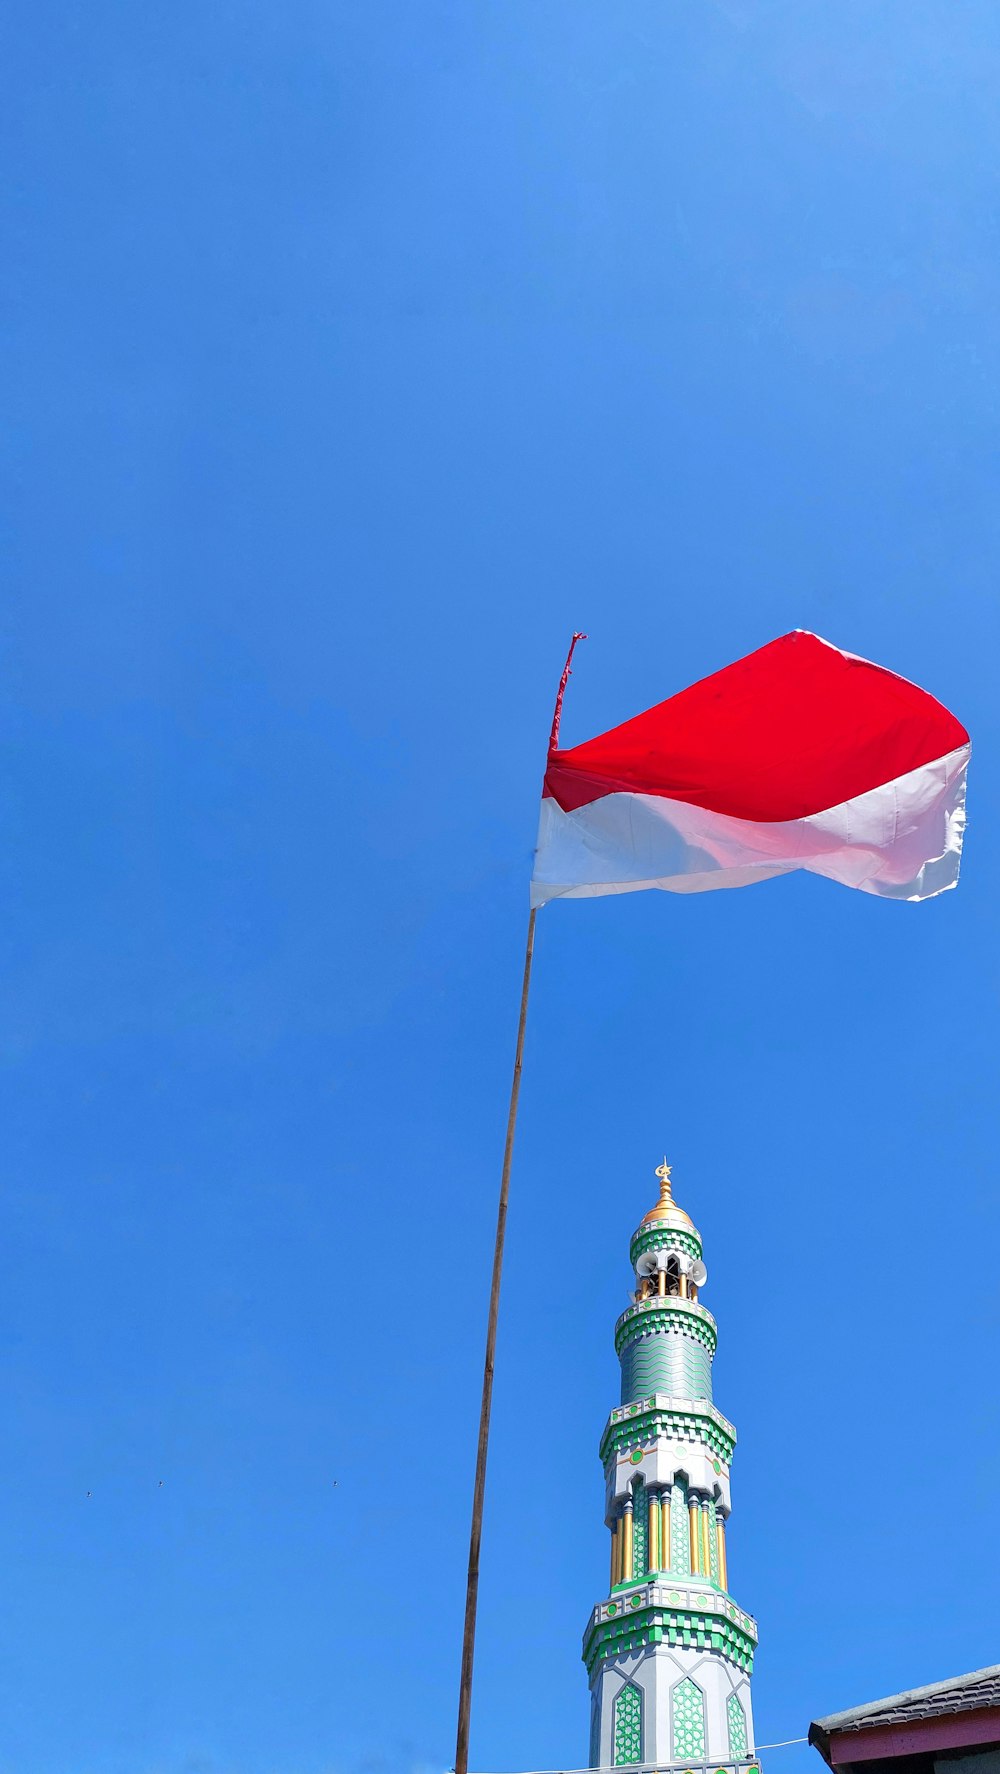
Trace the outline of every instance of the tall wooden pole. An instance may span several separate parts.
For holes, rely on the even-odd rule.
[[[488,1321],[474,1489],[460,1683],[455,1774],[467,1774],[481,1538],[499,1299],[509,1191],[509,1184],[522,1066],[524,1039],[537,910],[532,907],[529,916],[515,1056],[499,1200]]]
[[[509,1184],[521,1079],[524,1042],[537,910],[534,906],[529,913],[514,1064],[498,1208],[488,1320],[470,1538],[454,1774],[468,1774],[468,1759],[481,1540],[499,1301],[509,1193]],[[575,647],[585,635],[574,632],[558,690],[549,744],[549,756],[557,749],[563,700]]]

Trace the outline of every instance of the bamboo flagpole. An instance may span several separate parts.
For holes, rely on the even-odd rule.
[[[461,1667],[455,1764],[453,1774],[468,1774],[468,1760],[481,1541],[500,1289],[509,1195],[509,1184],[521,1080],[524,1043],[537,911],[533,906],[529,912],[514,1062],[499,1197],[488,1318],[472,1512]],[[558,689],[548,749],[550,754],[557,748],[563,701],[575,647],[585,635],[574,632]]]

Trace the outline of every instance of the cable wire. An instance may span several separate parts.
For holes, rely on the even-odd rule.
[[[661,1769],[665,1764],[655,1762],[642,1764],[628,1764],[629,1774],[652,1774],[652,1771]],[[808,1737],[802,1737],[758,1746],[756,1752],[807,1743]],[[532,1770],[529,1774],[596,1774],[592,1767],[580,1769],[568,1769]],[[754,1758],[747,1758],[748,1766],[752,1766]],[[453,1768],[447,1774],[454,1774]]]

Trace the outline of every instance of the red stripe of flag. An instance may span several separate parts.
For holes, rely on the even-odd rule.
[[[941,703],[919,687],[878,666],[841,651],[811,633],[794,630],[608,732],[578,746],[550,753],[543,791],[568,812],[619,791],[660,796],[747,820],[775,822],[804,818],[839,805],[952,752],[969,741],[964,727]]]

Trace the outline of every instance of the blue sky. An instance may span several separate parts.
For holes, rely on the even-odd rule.
[[[570,630],[589,630],[567,700],[564,741],[587,737],[795,625],[919,680],[956,711],[975,738],[965,875],[958,891],[921,907],[883,903],[802,875],[738,893],[559,904],[541,915],[502,1310],[471,1749],[477,1770],[580,1765],[589,1721],[579,1636],[607,1575],[597,1438],[617,1392],[611,1327],[626,1298],[628,1234],[651,1201],[663,1149],[703,1237],[720,1337],[715,1396],[739,1429],[730,1550],[732,1589],[761,1622],[755,1701],[760,1742],[803,1735],[813,1715],[995,1661],[997,1431],[997,786],[1000,14],[992,0],[622,0],[89,4],[31,0],[3,22],[7,588],[3,619],[0,1307],[0,1774],[437,1774],[451,1763],[479,1366],[537,797],[553,694]],[[766,1756],[766,1774],[816,1774],[813,1751]]]

